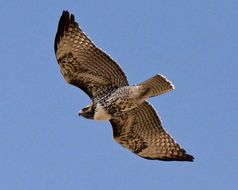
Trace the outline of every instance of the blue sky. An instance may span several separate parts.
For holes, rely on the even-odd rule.
[[[0,1],[1,30],[0,48],[0,189],[17,190],[61,189],[65,190],[118,189],[184,189],[237,189],[238,166],[237,162],[238,154],[237,126],[238,94],[237,82],[238,62],[238,27],[237,23],[238,13],[238,1],[204,0],[197,1],[185,0],[163,1],[117,1],[113,0],[97,1],[86,0],[70,1],[19,1]],[[193,163],[183,162],[166,162],[145,160],[131,153],[112,140],[112,131],[109,123],[92,121],[77,116],[78,111],[89,103],[89,98],[81,91],[65,82],[61,75],[54,55],[53,44],[59,18],[64,8],[74,13],[79,24],[95,43],[111,55],[121,66],[128,76],[131,85],[140,82],[158,73],[165,75],[174,83],[176,90],[158,97],[154,97],[150,101],[159,112],[166,130],[196,159]]]

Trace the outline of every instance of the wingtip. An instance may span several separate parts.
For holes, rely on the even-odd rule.
[[[75,19],[74,15],[67,10],[63,10],[60,20],[61,18],[64,19],[65,18],[70,21],[73,22],[75,21]]]
[[[185,154],[180,157],[173,159],[176,161],[186,161],[193,162],[194,161],[194,157],[192,155],[188,154]]]
[[[184,156],[184,160],[182,161],[188,161],[193,162],[194,161],[194,157],[192,155],[186,154]]]
[[[74,15],[69,12],[70,11],[64,10],[63,10],[62,14],[59,20],[57,32],[55,38],[54,49],[56,53],[57,49],[57,45],[60,40],[60,39],[64,34],[65,31],[68,31],[69,27],[69,24],[73,22],[75,22],[75,20]]]
[[[194,157],[193,156],[188,154],[184,154],[184,155],[177,157],[179,156],[173,156],[157,157],[150,157],[138,155],[141,157],[145,159],[152,160],[168,161],[180,161],[178,162],[183,161],[193,162],[194,161]]]

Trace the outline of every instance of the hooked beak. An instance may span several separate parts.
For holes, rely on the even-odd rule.
[[[78,114],[78,116],[81,116],[82,115],[82,111],[80,110]]]
[[[88,119],[93,119],[94,118],[94,114],[91,112],[83,112],[81,109],[78,114],[78,115]]]

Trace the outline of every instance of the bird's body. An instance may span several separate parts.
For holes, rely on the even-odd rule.
[[[102,98],[97,101],[96,102],[95,112],[94,119],[97,120],[109,120],[114,117],[119,117],[123,112],[127,112],[133,109],[139,105],[144,101],[145,101],[145,96],[143,96],[144,90],[141,89],[140,90],[138,86],[127,86],[119,88],[109,95]],[[106,117],[103,116],[105,115]]]
[[[143,82],[132,86],[129,85],[126,76],[117,63],[101,50],[96,47],[93,43],[82,31],[74,20],[74,16],[67,11],[64,11],[60,19],[58,29],[55,40],[55,47],[56,57],[61,69],[62,74],[67,82],[81,88],[91,98],[92,102],[87,106],[80,110],[79,114],[87,119],[102,120],[109,120],[113,129],[113,136],[116,141],[124,147],[130,150],[140,156],[149,159],[188,161],[193,161],[193,156],[187,154],[185,150],[181,148],[163,128],[160,120],[155,110],[146,100],[151,97],[160,95],[174,89],[173,84],[162,75],[158,74]]]
[[[141,85],[135,85],[131,86],[124,86],[116,89],[112,91],[108,91],[101,97],[95,98],[92,106],[94,107],[94,119],[97,120],[109,120],[114,117],[120,117],[121,114],[130,111],[138,106],[150,97],[155,96],[157,95],[152,92],[152,89],[148,87],[148,84],[145,88]],[[156,79],[163,79],[163,83],[167,83],[167,90],[172,90],[173,86],[170,82],[166,80],[166,78],[160,75],[157,75],[153,77],[149,80]],[[158,89],[157,93],[163,93],[162,89]]]

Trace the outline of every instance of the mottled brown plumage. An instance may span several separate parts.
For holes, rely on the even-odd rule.
[[[123,115],[123,117],[110,120],[113,128],[113,136],[116,141],[123,146],[128,149],[142,157],[149,159],[155,159],[164,160],[171,161],[169,160],[185,161],[183,160],[192,161],[193,157],[185,152],[172,138],[162,127],[162,124],[157,114],[153,108],[148,102],[141,103],[141,105],[134,109],[128,114]]]
[[[103,119],[110,120],[113,130],[113,136],[116,141],[124,147],[144,158],[151,159],[165,160],[192,161],[193,157],[180,147],[162,127],[159,117],[156,112],[149,103],[144,101],[150,97],[162,94],[174,89],[174,85],[162,75],[157,75],[143,82],[133,86],[129,86],[126,76],[116,62],[109,56],[101,50],[97,48],[94,44],[83,32],[79,27],[73,15],[64,10],[60,19],[55,39],[55,51],[57,60],[60,66],[61,71],[64,78],[67,82],[80,88],[91,98],[92,102],[90,105],[82,109],[79,114],[88,119]]]
[[[58,29],[55,40],[55,51],[57,60],[61,68],[61,71],[66,81],[80,88],[92,98],[96,97],[101,94],[105,94],[101,91],[108,91],[108,88],[116,88],[128,85],[127,79],[125,74],[120,68],[116,62],[105,53],[94,45],[92,41],[84,34],[75,21],[74,16],[67,11],[64,11],[59,22]]]

